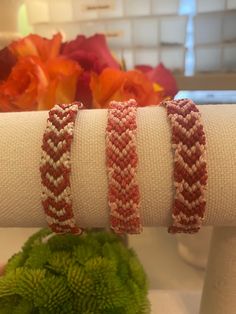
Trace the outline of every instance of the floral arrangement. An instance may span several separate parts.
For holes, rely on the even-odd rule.
[[[86,108],[106,108],[111,100],[124,101],[134,97],[139,106],[154,105],[160,103],[163,99],[168,97],[172,98],[177,92],[176,82],[170,71],[161,64],[154,68],[147,66],[138,66],[134,69],[129,71],[125,70],[124,62],[118,60],[113,56],[108,48],[104,35],[98,34],[88,38],[80,35],[74,40],[63,43],[61,34],[57,33],[52,39],[41,38],[43,37],[33,34],[11,43],[9,46],[0,51],[0,112],[13,111],[47,110],[53,107],[55,103],[69,103],[79,99]]]
[[[126,248],[119,237],[112,233],[104,231],[91,231],[79,237],[70,234],[66,235],[52,235],[49,229],[42,229],[29,238],[20,252],[14,255],[8,262],[5,269],[5,274],[0,279],[0,314],[6,314],[13,313],[18,314],[75,314],[79,313],[88,314],[141,314],[150,313],[150,306],[147,297],[147,280],[143,269],[134,252],[130,249]]]

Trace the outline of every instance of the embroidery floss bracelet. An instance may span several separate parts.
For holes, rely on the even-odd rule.
[[[49,112],[46,129],[43,136],[42,151],[40,167],[42,190],[42,203],[46,217],[47,222],[52,231],[56,233],[64,233],[81,234],[82,230],[76,225],[76,223],[72,208],[72,198],[70,181],[71,167],[71,147],[75,122],[78,111],[84,107],[79,101],[71,104],[63,104],[55,105]]]
[[[168,117],[171,124],[172,134],[172,146],[174,153],[174,174],[175,196],[172,215],[173,223],[168,230],[171,233],[194,233],[198,232],[203,222],[206,204],[205,195],[207,180],[206,143],[206,138],[203,126],[201,120],[201,116],[199,111],[194,102],[188,99],[168,101],[161,103],[166,107]]]
[[[132,99],[126,102],[120,102],[112,101],[109,106],[108,113],[108,120],[106,132],[106,161],[108,173],[108,186],[109,190],[108,195],[108,202],[110,209],[110,219],[111,229],[120,234],[125,233],[133,234],[140,233],[142,229],[139,212],[140,200],[140,193],[136,175],[137,171],[138,159],[136,145],[137,121],[136,123],[137,109],[136,101]]]

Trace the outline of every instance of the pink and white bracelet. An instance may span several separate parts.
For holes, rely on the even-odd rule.
[[[171,125],[172,135],[172,146],[174,153],[174,174],[175,196],[172,215],[173,221],[172,225],[168,228],[170,233],[196,233],[200,228],[204,219],[204,216],[206,204],[205,193],[207,181],[206,143],[206,138],[201,120],[201,116],[199,111],[194,102],[188,99],[178,100],[166,101],[161,104],[166,107],[169,120]]]
[[[78,102],[75,103],[55,105],[49,112],[49,117],[47,121],[47,125],[43,137],[42,151],[40,167],[42,188],[42,203],[48,224],[52,231],[56,233],[68,233],[79,234],[83,231],[76,225],[76,223],[72,208],[72,199],[70,179],[71,171],[71,147],[75,122],[78,111],[83,108],[82,104]]]
[[[136,144],[137,123],[136,119],[137,113],[137,105],[135,100],[130,100],[126,102],[121,102],[111,101],[108,111],[108,122],[106,132],[106,159],[108,174],[108,184],[109,188],[108,201],[110,209],[110,222],[111,228],[117,233],[129,233],[131,234],[140,233],[142,229],[139,212],[140,200],[140,193],[137,181],[137,174],[138,158]]]

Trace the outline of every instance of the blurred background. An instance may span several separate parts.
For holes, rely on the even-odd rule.
[[[124,60],[127,70],[138,64],[147,64],[154,67],[161,62],[172,71],[177,81],[179,92],[175,98],[189,97],[199,104],[205,104],[236,103],[236,0],[86,0],[0,0],[0,48],[4,47],[15,39],[33,33],[49,38],[57,32],[62,32],[65,41],[73,39],[79,34],[90,36],[96,33],[101,33],[105,34],[108,44],[114,55]],[[129,243],[137,252],[148,274],[151,289],[170,289],[196,292],[196,297],[186,310],[186,313],[197,313],[204,276],[211,232],[211,228],[205,228],[197,235],[190,238],[181,236],[177,237],[170,236],[165,229],[150,228],[145,230],[142,236],[133,236],[129,238]],[[0,261],[4,262],[19,249],[22,244],[36,229],[0,229]]]
[[[199,103],[232,103],[236,101],[236,0],[230,0],[131,0],[7,0],[1,0],[0,21],[0,46],[4,47],[10,38],[28,34],[33,32],[49,38],[59,30],[63,35],[65,40],[70,40],[81,34],[89,36],[95,33],[101,33],[105,34],[110,48],[118,58],[124,58],[128,70],[138,64],[148,64],[154,67],[160,62],[173,71],[177,80],[180,92],[177,97],[190,97]]]

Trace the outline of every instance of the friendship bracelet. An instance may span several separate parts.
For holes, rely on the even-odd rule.
[[[205,193],[207,181],[206,144],[206,138],[201,120],[201,115],[194,102],[188,99],[168,101],[161,103],[166,107],[168,117],[171,124],[172,134],[172,147],[174,151],[174,174],[175,196],[172,215],[173,223],[168,230],[171,233],[196,233],[200,228],[204,219],[205,208],[206,206]]]
[[[139,212],[140,200],[140,193],[136,175],[137,171],[138,159],[136,145],[137,121],[136,123],[137,107],[136,101],[132,99],[126,102],[120,102],[112,101],[109,106],[108,113],[108,122],[106,132],[106,159],[108,174],[108,201],[110,209],[110,220],[111,228],[117,233],[126,233],[133,234],[140,233],[142,229]]]
[[[47,222],[52,231],[56,233],[64,233],[81,234],[82,230],[76,225],[76,223],[72,208],[72,197],[70,180],[71,170],[71,147],[75,122],[78,111],[84,107],[79,101],[71,104],[64,104],[56,105],[50,110],[46,128],[43,138],[41,161],[40,166],[42,189],[42,203],[46,217]]]

